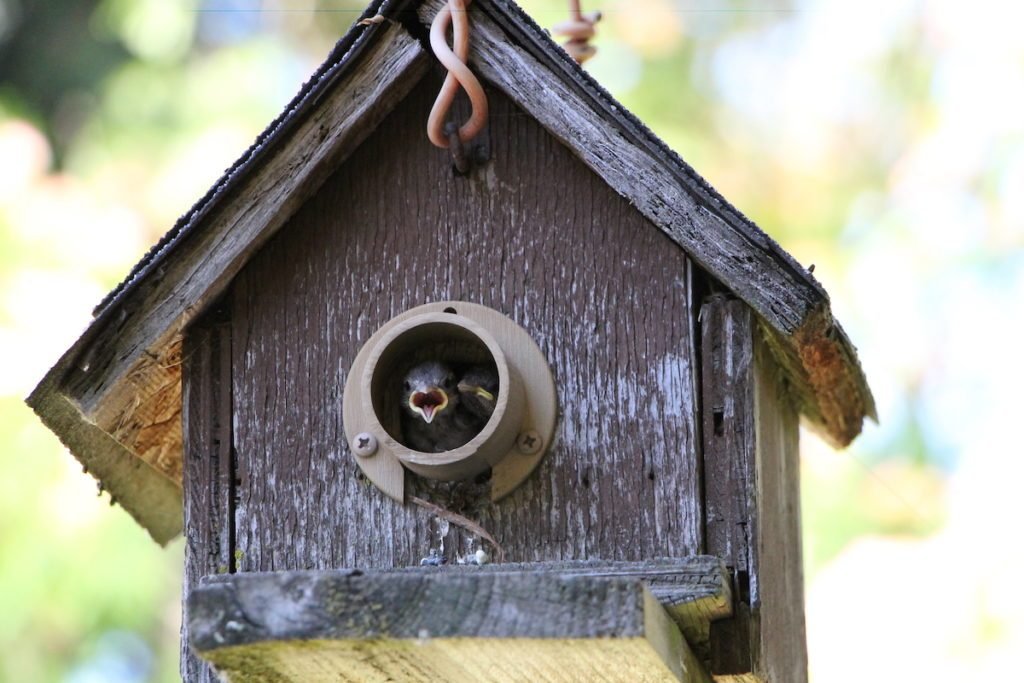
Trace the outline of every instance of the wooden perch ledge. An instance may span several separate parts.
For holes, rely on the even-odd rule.
[[[706,633],[708,621],[728,615],[731,607],[728,575],[718,558],[698,557],[637,563],[608,562],[554,563],[368,571],[351,570],[233,574],[210,577],[188,597],[188,630],[193,648],[231,681],[676,681],[710,683],[710,679],[682,633]]]

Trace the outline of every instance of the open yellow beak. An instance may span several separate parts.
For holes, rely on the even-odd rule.
[[[414,392],[410,395],[409,402],[410,408],[415,412],[421,415],[428,424],[431,423],[435,416],[443,411],[448,405],[448,396],[443,390],[437,387],[431,387],[426,391],[420,391]]]

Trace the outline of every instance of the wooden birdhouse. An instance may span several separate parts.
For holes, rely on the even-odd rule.
[[[110,493],[159,543],[186,535],[184,673],[187,680],[332,681],[806,681],[798,462],[798,420],[841,446],[855,438],[874,405],[854,348],[831,313],[827,294],[812,276],[599,86],[538,26],[509,1],[477,0],[470,9],[469,67],[482,84],[490,108],[482,132],[448,152],[433,145],[423,130],[445,74],[428,45],[428,30],[441,2],[374,2],[282,114],[96,309],[95,320],[28,398],[34,410]],[[471,366],[491,373],[488,415],[456,445],[430,451],[410,439],[405,409],[444,416]],[[445,381],[414,396],[401,379],[431,358],[450,369]]]

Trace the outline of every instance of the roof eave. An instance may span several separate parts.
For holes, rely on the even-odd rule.
[[[176,537],[182,531],[182,489],[179,482],[174,481],[127,449],[94,423],[84,417],[74,402],[56,388],[57,380],[68,370],[65,356],[47,375],[26,400],[43,422],[80,461],[84,470],[100,481],[100,491],[107,490],[111,499],[111,505],[118,503],[145,529],[158,544],[165,545]]]

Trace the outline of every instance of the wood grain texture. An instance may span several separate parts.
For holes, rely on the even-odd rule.
[[[718,276],[745,299],[750,299],[772,325],[788,332],[795,331],[821,295],[821,289],[802,279],[799,266],[778,249],[768,249],[768,236],[746,233],[720,215],[725,206],[709,207],[709,196],[696,200],[696,185],[678,177],[657,153],[640,145],[635,137],[609,135],[609,118],[594,108],[594,100],[559,77],[519,40],[511,40],[505,29],[492,19],[485,7],[474,15],[474,37],[473,64],[479,68],[481,75],[505,93],[578,154],[583,162],[617,191],[630,198],[636,209],[688,251],[699,265]],[[437,3],[430,3],[422,12],[430,17]],[[500,3],[492,3],[493,10],[500,13]],[[758,236],[762,238],[759,244],[752,241]]]
[[[688,651],[686,642],[664,610],[637,579],[560,575],[543,572],[454,572],[435,570],[384,573],[302,572],[233,575],[198,587],[189,598],[189,628],[194,648],[230,675],[246,681],[270,671],[286,680],[302,680],[324,680],[483,681],[711,681]]]
[[[665,666],[647,641],[637,638],[577,640],[553,639],[430,638],[411,640],[297,640],[268,642],[212,650],[206,655],[230,680],[251,683],[416,683],[578,683],[674,683],[681,680],[711,683],[708,677],[679,679]]]
[[[760,659],[755,659],[755,671],[768,683],[808,683],[800,499],[800,472],[798,415],[791,404],[778,368],[762,337],[759,333],[754,340],[756,378],[755,393],[759,533],[757,537],[758,577],[757,585],[760,611],[759,646]]]
[[[750,409],[753,404],[753,354],[752,339],[754,322],[743,302],[715,296],[703,305],[700,316],[702,340],[702,419],[704,482],[706,509],[706,550],[722,558],[728,565],[746,572],[756,565],[755,546],[758,531],[756,515],[755,442],[754,417]],[[756,600],[756,584],[752,593]]]
[[[759,525],[756,472],[756,436],[754,402],[754,358],[753,341],[756,325],[752,312],[742,301],[716,294],[704,303],[700,311],[702,368],[702,421],[706,538],[706,551],[722,558],[730,569],[737,606],[733,617],[711,625],[711,670],[717,674],[740,674],[753,671],[752,641],[756,618],[751,607],[759,601],[757,543]]]
[[[336,165],[367,136],[424,72],[428,63],[419,43],[398,26],[386,24],[372,29],[383,36],[369,43],[349,77],[318,99],[318,107],[307,111],[301,124],[275,142],[276,148],[230,193],[220,193],[216,209],[206,215],[204,229],[178,245],[175,259],[168,259],[143,286],[133,286],[118,303],[104,310],[82,337],[62,357],[29,399],[29,404],[116,496],[130,513],[162,544],[181,530],[180,484],[182,461],[178,361],[170,361],[186,324],[223,291],[246,261],[316,189]],[[147,466],[167,478],[166,484],[149,475]]]
[[[659,602],[683,633],[692,649],[703,659],[708,649],[708,630],[711,622],[730,616],[733,606],[730,578],[722,560],[709,556],[693,556],[688,558],[647,560],[640,562],[622,562],[597,560],[527,563],[496,563],[481,565],[449,565],[440,570],[431,568],[412,567],[389,570],[375,570],[375,574],[383,572],[411,573],[416,575],[441,571],[451,574],[517,575],[521,574],[572,577],[629,579],[642,581],[649,591]],[[204,578],[204,583],[235,582],[234,575],[214,574]],[[330,574],[362,574],[363,570],[333,570]]]
[[[428,59],[406,28],[421,36],[410,2],[388,2],[378,8],[394,20],[354,27],[289,109],[172,230],[97,310],[99,315],[28,399],[31,406],[157,540],[165,543],[180,527],[180,494],[173,489],[181,474],[180,393],[174,355],[184,327],[211,301],[217,298],[244,263],[317,188],[327,173],[357,146],[424,71]],[[714,275],[746,300],[773,329],[773,351],[786,371],[797,407],[832,442],[845,446],[859,431],[864,415],[874,416],[874,403],[850,341],[832,316],[827,296],[816,281],[574,64],[514,4],[500,0],[478,0],[475,7],[474,65],[505,93],[517,99],[584,162]],[[429,2],[426,18],[438,4]]]
[[[203,316],[202,322],[191,329],[185,338],[182,393],[185,430],[185,472],[183,480],[185,555],[182,605],[203,576],[225,574],[233,569],[234,532],[234,465],[232,455],[231,372],[231,328],[223,308],[215,307]],[[189,615],[183,614],[181,670],[183,681],[206,683],[218,680],[211,668],[191,652],[185,630]]]
[[[733,617],[711,623],[711,672],[722,682],[758,680],[774,683],[800,683],[807,680],[799,503],[798,419],[780,380],[780,371],[764,340],[755,315],[744,302],[724,296],[712,296],[701,307],[703,424],[707,551],[722,557],[731,570],[736,603]]]
[[[182,477],[181,386],[182,344],[181,335],[175,333],[148,352],[132,366],[123,381],[122,397],[131,397],[126,403],[116,401],[104,402],[90,418],[114,439],[142,460],[176,482],[180,482]]]
[[[110,494],[151,536],[159,544],[166,544],[181,532],[182,516],[182,499],[180,483],[139,458],[82,414],[77,405],[54,385],[55,378],[49,375],[33,392],[27,401],[43,422],[80,461],[84,469],[95,477]]]
[[[425,80],[241,273],[231,289],[236,429],[240,484],[236,519],[240,570],[409,566],[439,547],[449,560],[479,547],[475,538],[415,507],[398,505],[361,481],[341,431],[341,388],[359,346],[388,319],[423,302],[468,299],[497,309],[526,329],[541,348],[555,376],[561,416],[552,450],[525,484],[496,505],[488,501],[485,482],[443,486],[412,477],[405,489],[477,521],[499,541],[512,561],[681,557],[698,553],[702,544],[690,266],[685,254],[499,92],[490,91],[493,160],[468,178],[453,176],[446,153],[430,146],[421,129],[440,80],[436,75]]]
[[[91,370],[69,376],[64,386],[89,416],[99,410],[109,393],[146,348],[146,343],[176,323],[180,328],[224,290],[251,255],[257,251],[316,190],[337,164],[359,145],[426,70],[426,59],[420,45],[400,27],[384,24],[389,27],[367,53],[354,74],[321,101],[305,120],[234,194],[233,201],[224,202],[206,230],[181,248],[187,250],[173,263],[169,263],[160,281],[144,293],[143,300],[124,304],[125,316],[120,325],[92,341]]]
[[[686,250],[693,260],[749,304],[785,344],[780,351],[795,361],[790,386],[807,418],[833,443],[844,447],[859,433],[864,416],[875,417],[874,401],[852,345],[831,314],[828,297],[821,285],[782,248],[719,195],[712,187],[564,55],[564,51],[509,1],[485,0],[474,4],[471,65],[569,147],[613,189],[629,199],[636,209]],[[419,9],[426,24],[442,3],[432,0]]]

